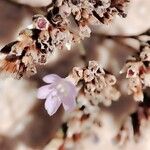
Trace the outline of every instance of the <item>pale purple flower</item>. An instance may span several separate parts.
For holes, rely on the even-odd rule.
[[[43,81],[47,83],[47,85],[43,86],[38,89],[38,92],[37,97],[40,99],[46,99],[45,104],[45,108],[50,116],[54,114],[57,111],[61,104],[62,104],[65,110],[67,111],[71,111],[75,109],[76,104],[76,100],[75,100],[77,95],[77,91],[75,86],[70,82],[67,79],[59,77],[58,75],[54,74],[49,74],[51,75],[46,75],[43,79]]]

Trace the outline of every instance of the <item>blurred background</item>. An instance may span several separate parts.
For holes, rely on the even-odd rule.
[[[101,35],[136,35],[150,28],[150,16],[149,12],[150,8],[150,0],[131,0],[127,9],[128,15],[125,19],[118,16],[116,16],[111,24],[107,25],[94,26],[92,30],[97,35],[92,34],[91,38],[84,40],[83,45],[87,54],[83,54],[81,50],[81,46],[76,46],[70,51],[63,50],[55,53],[51,56],[49,63],[46,66],[38,67],[38,73],[29,79],[16,80],[11,77],[6,78],[1,76],[0,83],[0,150],[56,150],[61,141],[56,139],[56,133],[59,129],[63,119],[63,111],[62,107],[54,116],[50,117],[44,109],[42,101],[36,99],[36,93],[39,86],[43,85],[42,78],[45,74],[55,73],[63,77],[65,77],[71,71],[72,67],[81,65],[84,63],[81,56],[85,55],[85,61],[96,60],[106,69],[113,73],[119,79],[120,83],[118,85],[123,93],[119,101],[113,103],[111,107],[108,108],[102,107],[102,113],[100,114],[102,125],[99,129],[95,129],[99,136],[99,143],[94,143],[90,138],[82,141],[82,149],[88,150],[93,149],[97,150],[102,149],[113,150],[117,150],[121,149],[126,150],[132,150],[134,149],[139,150],[143,149],[146,150],[150,150],[150,123],[145,127],[141,138],[138,142],[134,141],[133,137],[122,147],[117,143],[115,143],[114,138],[118,132],[120,125],[131,112],[133,112],[135,105],[131,97],[126,95],[126,86],[123,79],[119,74],[119,72],[126,60],[127,56],[135,52],[137,48],[137,44],[136,41],[132,41],[119,39],[115,40],[104,38],[106,37]],[[19,32],[21,30],[31,23],[33,14],[41,13],[45,12],[43,7],[50,4],[52,0],[0,0],[0,49],[6,44],[14,40]]]

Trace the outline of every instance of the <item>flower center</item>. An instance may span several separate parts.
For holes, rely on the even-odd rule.
[[[66,88],[65,84],[61,83],[59,83],[56,88],[59,92],[61,94],[64,96],[67,96],[68,94],[67,88]]]

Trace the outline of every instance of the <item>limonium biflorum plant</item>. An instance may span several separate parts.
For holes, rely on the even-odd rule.
[[[59,113],[62,112],[61,124],[53,137],[40,146],[44,150],[48,142],[48,149],[65,150],[76,150],[83,149],[90,150],[85,145],[90,141],[93,145],[100,144],[103,137],[99,132],[105,124],[103,124],[103,115],[105,111],[114,107],[120,109],[119,104],[125,105],[122,101],[124,96],[134,104],[134,109],[126,112],[125,118],[121,119],[120,124],[115,135],[107,136],[111,138],[115,146],[125,146],[131,141],[138,142],[142,136],[145,126],[148,124],[150,115],[150,97],[149,93],[150,83],[150,29],[146,29],[141,33],[129,35],[115,34],[108,34],[99,30],[104,27],[110,28],[116,18],[119,17],[123,20],[128,16],[128,10],[129,0],[52,0],[40,2],[12,0],[11,3],[17,7],[22,6],[27,7],[27,10],[33,10],[39,13],[33,15],[30,19],[31,23],[25,28],[21,30],[15,40],[4,45],[1,49],[0,73],[9,75],[17,82],[21,82],[21,80],[28,79],[36,81],[38,85],[36,92],[37,103],[41,103],[40,108],[44,114],[42,120],[45,116],[49,119],[57,118]],[[55,57],[56,52],[59,55],[56,61],[60,60],[67,54],[74,53],[73,56],[67,58],[67,61],[74,61],[74,63],[67,63],[63,69],[59,67],[53,70],[51,67],[56,64],[51,63],[51,58]],[[116,49],[120,49],[119,45],[132,51],[132,53],[126,51],[124,56],[123,52],[119,53],[116,59],[112,58],[116,51],[110,52],[112,46],[111,42],[118,43]],[[91,48],[93,56],[95,48],[106,46],[102,52],[96,53],[97,57],[89,56],[88,52]],[[110,60],[106,55],[106,47],[110,54]],[[42,123],[46,123],[40,120],[40,128],[43,128]],[[109,65],[103,65],[107,59]],[[136,42],[136,46],[131,45]],[[97,146],[97,150],[102,147]],[[69,71],[66,67],[70,66]],[[126,109],[122,105],[122,109]],[[11,134],[17,139],[14,135],[18,134]],[[47,130],[44,130],[45,135]],[[131,106],[129,102],[128,107]],[[119,119],[119,112],[117,116]],[[123,61],[120,57],[124,58]]]

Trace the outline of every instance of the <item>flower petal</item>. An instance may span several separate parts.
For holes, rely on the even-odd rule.
[[[52,89],[51,85],[47,85],[40,87],[38,90],[37,94],[37,98],[42,99],[46,99],[46,98],[49,94]]]
[[[60,101],[59,97],[55,96],[56,97],[52,97],[51,95],[49,96],[48,97],[45,102],[45,108],[50,116],[51,116],[57,111],[61,104],[61,99]]]
[[[65,110],[65,111],[69,111],[69,112],[74,110],[76,106],[76,102],[75,98],[71,97],[70,98],[68,97],[65,99],[63,99],[63,106]]]
[[[51,74],[49,75],[45,75],[47,76],[43,77],[43,81],[47,83],[51,83],[56,82],[62,78],[55,74]]]
[[[64,109],[67,111],[71,111],[75,109],[76,105],[76,101],[77,91],[75,86],[71,83],[67,81],[65,81],[67,88],[66,86],[67,90],[67,96],[65,97],[63,97],[62,101]]]

